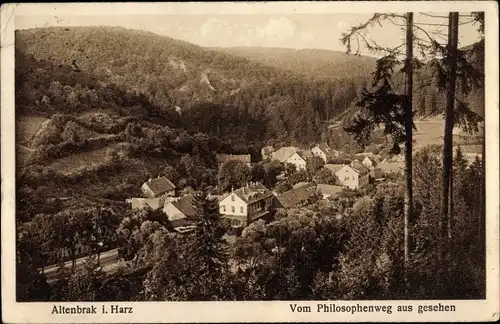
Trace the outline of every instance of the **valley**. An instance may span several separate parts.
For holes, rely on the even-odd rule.
[[[19,300],[98,300],[265,300],[362,298],[366,293],[383,298],[405,297],[398,289],[399,277],[385,287],[384,278],[400,271],[405,198],[404,155],[391,151],[392,139],[379,124],[371,130],[365,142],[355,140],[348,127],[363,110],[359,103],[370,83],[377,61],[373,57],[348,55],[339,51],[248,47],[204,47],[152,33],[122,27],[49,27],[16,31],[16,123],[17,169],[16,218],[18,237]],[[440,189],[437,179],[442,179],[442,159],[444,94],[431,86],[416,88],[414,95],[414,180],[415,238],[419,246],[435,246]],[[484,220],[482,201],[484,126],[480,123],[478,132],[469,134],[456,125],[454,136],[457,187],[456,191],[457,243],[475,249],[466,228],[479,228]],[[423,283],[415,283],[415,298],[432,298],[434,291],[426,269],[435,256],[419,250],[415,268]],[[484,115],[484,89],[476,89],[459,98],[469,105],[471,115],[478,120]],[[483,297],[484,289],[477,280],[466,288],[469,295]],[[394,75],[395,91],[402,91],[401,72]],[[417,84],[431,77],[425,71],[414,78]],[[95,259],[103,252],[104,260]]]

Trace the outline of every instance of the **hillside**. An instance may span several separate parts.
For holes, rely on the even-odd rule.
[[[127,94],[135,93],[158,111],[173,111],[177,106],[188,119],[187,111],[196,116],[208,104],[215,105],[219,117],[228,111],[236,111],[223,124],[234,128],[237,123],[232,119],[236,118],[248,124],[248,120],[254,120],[261,127],[247,131],[255,135],[254,140],[264,142],[271,138],[283,141],[306,143],[319,139],[323,122],[341,113],[350,106],[363,85],[354,79],[349,70],[337,74],[335,79],[319,79],[252,60],[210,49],[151,33],[115,27],[73,27],[69,28],[46,28],[16,31],[16,48],[19,52],[32,57],[39,64],[50,65],[60,70],[60,75],[46,83],[48,87],[57,81],[75,86],[70,80],[77,77],[82,88],[97,87],[119,88]],[[41,102],[43,95],[34,100],[30,99],[24,102],[24,109],[35,109],[28,103],[37,100]],[[91,104],[85,103],[88,108],[75,104],[73,108],[92,110]],[[188,122],[187,128],[199,132],[198,126]],[[36,113],[43,113],[47,108],[36,107]],[[81,103],[86,96],[76,96]],[[247,138],[239,135],[234,140]]]
[[[318,79],[344,79],[348,74],[354,80],[365,80],[369,77],[375,66],[376,59],[368,56],[361,56],[349,55],[344,52],[319,49],[300,49],[278,48],[246,47],[232,47],[228,48],[213,48],[219,51],[249,59],[254,62],[260,63],[301,74],[310,77]]]
[[[68,206],[109,203],[121,206],[126,198],[136,195],[141,183],[154,176],[166,174],[180,187],[206,188],[217,184],[214,153],[250,153],[258,160],[261,146],[268,141],[305,144],[319,140],[323,122],[348,107],[356,95],[356,85],[344,90],[341,82],[317,81],[298,74],[150,33],[114,28],[81,27],[77,28],[50,28],[16,31],[16,106],[19,221],[27,221],[38,213],[57,213]]]

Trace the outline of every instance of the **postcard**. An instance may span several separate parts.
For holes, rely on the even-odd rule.
[[[7,323],[125,323],[288,322],[391,322],[498,321],[500,315],[499,248],[499,178],[498,3],[491,1],[345,1],[303,2],[14,3],[1,6],[1,66],[2,320]]]

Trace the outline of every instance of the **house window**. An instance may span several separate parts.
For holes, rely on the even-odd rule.
[[[231,209],[234,214],[235,211],[235,206],[231,206]]]
[[[222,207],[223,212],[226,212],[226,207],[224,204]]]
[[[234,195],[232,196],[231,197],[231,201],[235,201]]]
[[[244,213],[244,207],[240,207],[240,213]]]

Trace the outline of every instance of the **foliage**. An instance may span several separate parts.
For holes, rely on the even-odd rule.
[[[332,171],[326,168],[322,168],[315,174],[314,179],[316,183],[321,184],[327,184],[334,185],[338,183],[338,179],[337,178],[333,173]]]
[[[244,163],[240,161],[235,160],[231,160],[226,162],[220,167],[219,172],[217,176],[218,183],[220,190],[225,191],[242,187],[249,182],[252,178],[251,171],[249,167]]]

